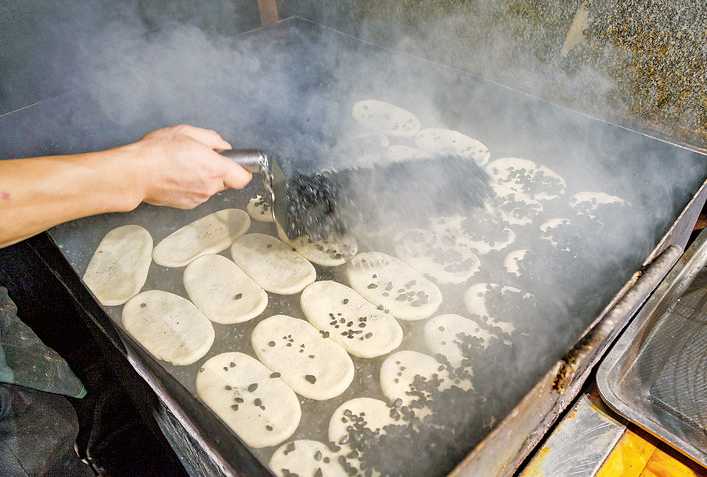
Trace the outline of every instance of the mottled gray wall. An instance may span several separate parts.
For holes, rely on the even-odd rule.
[[[191,23],[205,30],[225,34],[236,33],[260,25],[256,0],[16,0],[3,0],[0,4],[0,114],[17,109],[37,101],[60,93],[76,82],[84,67],[78,59],[82,54],[93,53],[92,37],[112,22],[131,23],[138,24],[146,30],[156,30],[171,22]]]

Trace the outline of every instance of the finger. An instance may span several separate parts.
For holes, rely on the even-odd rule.
[[[224,150],[228,150],[232,148],[230,144],[222,138],[220,134],[213,130],[209,129],[200,128],[188,125],[181,125],[177,127],[178,132],[187,136],[203,144],[212,149]]]
[[[217,154],[220,165],[220,174],[222,178],[224,186],[228,188],[243,189],[252,179],[252,174],[241,166],[231,160]]]

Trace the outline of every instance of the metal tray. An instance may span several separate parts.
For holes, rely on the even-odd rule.
[[[620,339],[599,368],[597,382],[603,400],[616,412],[707,468],[707,314],[705,308],[707,293],[707,231],[703,231],[675,266]]]

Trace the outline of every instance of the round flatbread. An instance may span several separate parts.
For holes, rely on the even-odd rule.
[[[267,293],[233,262],[220,255],[208,255],[196,259],[185,268],[183,279],[185,288],[192,302],[213,322],[224,324],[242,323],[256,317],[262,313],[266,307],[268,302]]]
[[[212,346],[215,334],[212,324],[191,302],[175,294],[158,290],[150,290],[138,294],[125,304],[122,313],[122,323],[128,333],[157,358],[175,365],[189,365],[203,357]]]
[[[395,421],[391,416],[391,409],[385,401],[366,397],[361,398],[355,398],[345,402],[334,411],[329,422],[328,435],[329,441],[342,446],[346,446],[350,431],[354,431],[364,428],[374,432],[384,433],[383,427],[395,423]]]
[[[511,315],[506,313],[507,316],[497,316],[490,311],[489,299],[492,303],[506,304],[508,307],[512,301],[530,300],[534,303],[535,298],[532,294],[511,286],[506,286],[494,283],[479,283],[470,287],[466,292],[464,296],[464,300],[467,311],[473,316],[479,317],[491,326],[499,329],[506,334],[510,334],[514,331],[515,327],[511,321],[517,318],[515,315],[519,311],[511,309]]]
[[[158,243],[153,252],[153,259],[157,264],[167,267],[183,267],[198,257],[208,254],[216,254],[228,248],[234,240],[244,234],[250,226],[250,218],[246,212],[238,209],[224,209],[201,218],[177,230]]]
[[[331,237],[321,240],[313,240],[308,237],[300,237],[291,241],[283,231],[281,227],[277,224],[277,229],[278,237],[284,242],[294,248],[300,254],[310,261],[319,265],[327,267],[332,267],[342,265],[352,258],[358,252],[358,245],[356,240],[353,236]]]
[[[383,394],[392,403],[401,403],[406,405],[417,399],[418,394],[421,394],[428,399],[430,394],[424,389],[416,389],[413,383],[417,375],[429,380],[435,377],[441,379],[440,390],[447,387],[448,374],[444,367],[431,356],[414,351],[399,351],[387,357],[380,367],[380,383]]]
[[[511,252],[507,254],[504,260],[504,268],[508,273],[517,277],[521,277],[522,274],[520,265],[527,254],[529,250],[525,249],[519,249]]]
[[[298,427],[301,417],[301,408],[297,397],[290,387],[274,373],[254,358],[240,352],[227,352],[212,357],[203,364],[196,376],[196,391],[199,398],[210,408],[250,447],[259,448],[277,445],[289,438]]]
[[[415,144],[419,148],[430,153],[455,154],[473,160],[480,166],[485,166],[491,156],[488,147],[481,142],[457,131],[446,129],[431,128],[421,130],[415,137]]]
[[[323,338],[319,331],[304,320],[294,318],[284,315],[276,315],[260,321],[251,334],[251,343],[258,358],[269,368],[280,373],[284,381],[298,394],[313,400],[326,400],[339,395],[347,389],[354,377],[354,367],[350,357],[342,347],[329,339]]]
[[[542,223],[539,227],[541,234],[540,238],[549,242],[557,249],[568,252],[571,250],[567,247],[562,245],[558,237],[564,227],[571,225],[571,220],[564,218],[553,218]]]
[[[420,149],[402,145],[390,145],[386,151],[385,155],[386,159],[392,162],[402,162],[431,158],[431,154]]]
[[[457,247],[474,251],[479,254],[485,254],[495,251],[503,250],[516,240],[515,233],[503,222],[485,210],[477,209],[470,212],[468,218],[459,215],[439,217],[433,221],[430,229],[445,243],[453,243]]]
[[[499,211],[505,221],[510,224],[522,226],[527,225],[535,221],[543,211],[543,206],[541,202],[533,199],[528,195],[514,190],[511,186],[492,183],[491,187],[494,191],[496,196],[493,202],[495,209]]]
[[[460,344],[460,334],[479,339],[484,347],[488,346],[491,339],[494,335],[485,330],[472,320],[455,314],[447,314],[434,317],[425,323],[424,332],[425,343],[427,347],[433,355],[440,354],[446,357],[451,365],[458,366],[462,363],[464,356]]]
[[[412,137],[420,130],[420,121],[415,115],[404,109],[389,103],[377,100],[363,100],[355,103],[352,110],[352,115],[355,120],[364,127],[370,130],[377,131],[391,136]]]
[[[351,287],[367,300],[377,306],[379,311],[388,312],[402,320],[418,320],[427,318],[436,312],[442,302],[442,294],[437,286],[418,272],[398,259],[384,253],[376,252],[365,252],[357,255],[346,265],[346,276]]]
[[[333,281],[319,281],[310,285],[302,292],[301,299],[302,310],[310,323],[330,338],[345,348],[351,355],[362,358],[371,358],[384,355],[397,348],[403,340],[403,330],[393,317],[378,310],[353,289]]]
[[[258,193],[255,197],[250,199],[247,205],[246,210],[249,216],[254,220],[260,222],[265,222],[270,223],[274,222],[274,218],[270,201]]]
[[[569,201],[571,207],[576,210],[578,215],[585,215],[592,219],[597,219],[599,213],[603,207],[621,207],[628,204],[623,198],[615,196],[602,192],[589,192],[585,191],[574,194]]]
[[[480,271],[481,262],[472,249],[455,240],[445,240],[439,235],[431,231],[420,229],[410,229],[398,235],[395,242],[395,252],[398,257],[413,268],[441,284],[458,284],[463,283]]]
[[[316,272],[312,264],[286,244],[274,237],[264,234],[254,233],[242,236],[231,246],[231,254],[235,263],[260,286],[270,292],[283,295],[289,295],[298,293],[316,279]]]
[[[270,461],[270,469],[279,477],[348,477],[347,473],[338,461],[338,456],[325,445],[320,442],[311,440],[296,440],[283,445],[275,451]]]
[[[566,182],[561,176],[549,168],[538,164],[530,160],[510,157],[495,160],[488,165],[487,170],[493,183],[509,188],[514,191],[525,195],[535,200],[540,201],[552,200],[564,194],[566,190]]]
[[[121,305],[140,292],[146,281],[152,258],[153,241],[149,232],[142,227],[135,225],[127,225],[113,229],[104,236],[89,263],[83,277],[83,281],[102,305],[107,306]]]

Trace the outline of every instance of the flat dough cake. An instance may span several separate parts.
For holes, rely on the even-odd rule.
[[[447,129],[431,128],[429,129],[422,129],[415,137],[415,143],[417,147],[429,153],[455,154],[475,161],[478,165],[483,167],[487,164],[490,157],[490,153],[488,147],[483,143],[460,132]]]
[[[303,256],[292,250],[290,246],[274,237],[258,233],[253,233],[242,236],[234,242],[231,248],[231,254],[234,262],[260,286],[270,292],[283,295],[289,295],[298,293],[316,279],[316,272],[313,266]]]
[[[533,161],[526,159],[511,157],[507,157],[495,160],[486,167],[493,183],[504,186],[538,201],[552,200],[564,194],[566,190],[566,182],[559,174],[547,167],[540,165]]]
[[[247,213],[239,209],[224,209],[201,218],[177,230],[158,243],[153,252],[153,259],[157,264],[167,267],[183,267],[198,257],[208,254],[216,254],[228,248],[235,240],[246,232],[250,226],[250,218]]]
[[[324,332],[330,338],[345,348],[351,355],[362,358],[371,358],[384,355],[397,348],[402,341],[403,335],[402,328],[393,317],[378,310],[353,289],[333,281],[318,281],[306,287],[301,296],[301,307],[309,322],[316,328]]]
[[[519,249],[508,253],[504,259],[503,265],[505,270],[510,274],[520,278],[522,274],[520,266],[528,252],[528,249]]]
[[[199,398],[210,408],[250,447],[259,448],[277,445],[289,438],[298,427],[301,417],[301,409],[297,396],[283,380],[257,360],[245,354],[237,352],[227,352],[212,357],[203,364],[196,376],[196,391]]]
[[[260,222],[273,223],[274,219],[270,201],[259,194],[250,199],[246,207],[246,210],[249,216],[254,220]]]
[[[128,333],[157,358],[175,365],[189,365],[203,357],[212,346],[215,334],[212,324],[191,302],[175,294],[158,290],[150,290],[138,294],[125,304],[122,313],[122,323]]]
[[[489,325],[499,329],[506,334],[510,334],[514,331],[515,327],[512,322],[505,321],[513,317],[506,317],[494,316],[489,311],[487,300],[491,294],[497,300],[509,300],[510,296],[519,297],[525,299],[535,299],[532,294],[511,286],[506,286],[494,283],[478,283],[470,287],[466,292],[464,296],[464,300],[467,311],[473,316],[477,316],[486,321]]]
[[[279,477],[345,477],[349,475],[339,463],[337,454],[333,452],[321,442],[303,439],[290,442],[279,447],[272,456],[269,465],[271,470]]]
[[[353,118],[360,124],[367,129],[380,132],[390,136],[413,137],[420,129],[420,121],[415,115],[404,109],[389,103],[382,101],[370,99],[356,102],[353,106],[352,111]]]
[[[199,258],[190,263],[184,271],[183,282],[190,299],[211,321],[222,324],[242,323],[256,317],[262,313],[268,304],[268,294],[232,261],[220,255],[208,255]]]
[[[567,252],[572,251],[566,246],[561,244],[557,237],[561,231],[563,227],[568,226],[572,223],[568,218],[553,218],[542,223],[539,227],[541,234],[540,238],[549,242],[557,249]]]
[[[392,416],[394,411],[387,403],[381,400],[365,397],[351,399],[339,406],[332,415],[329,422],[328,435],[329,441],[340,447],[339,455],[345,456],[347,468],[352,468],[357,471],[356,475],[367,475],[357,454],[351,452],[351,438],[356,439],[364,438],[369,431],[378,435],[385,434],[384,427],[397,422]],[[372,468],[368,475],[376,476],[381,474]]]
[[[435,355],[440,354],[446,357],[452,366],[459,366],[462,362],[464,357],[460,346],[459,334],[466,335],[477,338],[482,341],[482,346],[486,347],[494,335],[482,328],[474,321],[456,314],[447,314],[434,317],[425,323],[424,332],[424,337],[426,345],[430,352]]]
[[[278,225],[277,228],[278,237],[284,242],[292,247],[300,254],[313,263],[327,267],[333,267],[341,265],[345,263],[353,257],[358,252],[358,245],[356,240],[353,236],[333,237],[321,240],[313,240],[308,237],[300,237],[291,241]]]
[[[569,203],[572,208],[575,209],[578,215],[585,215],[592,219],[597,219],[600,211],[602,207],[621,206],[626,206],[627,202],[623,198],[602,192],[591,192],[585,191],[574,194],[570,199]]]
[[[478,209],[470,212],[468,218],[458,215],[438,217],[433,222],[430,228],[444,243],[452,243],[463,249],[469,249],[479,254],[484,255],[491,252],[503,250],[515,241],[515,233],[503,222],[485,210]],[[469,220],[474,226],[468,227],[463,224]]]
[[[418,320],[427,318],[436,312],[442,302],[442,294],[438,287],[420,273],[396,258],[381,252],[365,252],[357,255],[346,265],[346,277],[351,287],[367,300],[376,305],[380,311],[387,311],[397,318],[403,320]]]
[[[405,406],[417,398],[415,394],[410,396],[409,392],[414,391],[422,393],[426,398],[430,398],[426,391],[412,388],[416,376],[420,376],[428,380],[436,377],[442,380],[439,389],[444,389],[448,387],[448,374],[445,368],[436,360],[432,356],[414,351],[399,351],[388,356],[382,364],[380,370],[380,381],[382,392],[391,403],[400,402]]]
[[[137,225],[125,225],[111,230],[104,236],[90,261],[83,277],[83,281],[103,306],[112,306],[121,305],[140,292],[146,281],[152,258],[153,241],[149,231]]]
[[[416,270],[431,278],[439,284],[458,284],[463,283],[479,272],[481,263],[478,257],[470,247],[466,247],[458,241],[446,239],[432,231],[420,229],[410,229],[398,235],[395,242],[395,253],[401,260]]]
[[[260,321],[251,334],[251,343],[258,358],[271,370],[281,373],[282,379],[296,392],[302,396],[315,400],[327,400],[339,395],[347,389],[354,377],[354,365],[345,349],[330,339],[323,338],[319,331],[306,321],[284,315],[276,315]]]
[[[541,202],[534,199],[525,193],[519,192],[507,185],[502,185],[492,182],[491,186],[496,195],[493,204],[502,216],[505,221],[512,225],[517,225],[521,226],[530,224],[536,220],[543,212],[543,206]]]

